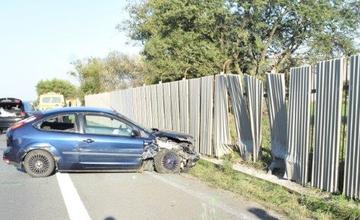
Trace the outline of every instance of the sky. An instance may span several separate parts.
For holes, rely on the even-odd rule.
[[[72,70],[72,61],[89,57],[104,57],[108,52],[116,50],[131,55],[139,54],[141,46],[130,40],[125,32],[120,32],[116,29],[116,25],[123,22],[129,17],[125,8],[127,4],[127,0],[63,0],[59,1],[39,0],[33,1],[11,0],[0,0],[0,97],[15,97],[24,100],[35,100],[37,96],[35,86],[39,80],[56,78],[69,80],[76,84],[76,80],[67,73]]]

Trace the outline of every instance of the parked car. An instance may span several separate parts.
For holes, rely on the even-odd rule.
[[[27,116],[24,107],[22,100],[14,98],[0,98],[0,134],[5,130],[7,129],[13,124],[23,119]]]
[[[162,131],[155,129],[147,129],[113,110],[85,107],[55,109],[44,112],[36,112],[32,116],[13,125],[7,132],[7,146],[2,159],[7,163],[22,168],[30,175],[34,177],[43,177],[51,175],[55,171],[126,171],[143,169],[150,170],[155,170],[161,173],[176,173],[186,170],[195,165],[195,162],[199,159],[199,155],[194,151],[193,139],[190,135],[169,131]]]
[[[55,108],[64,107],[65,105],[65,103],[64,96],[60,94],[52,92],[51,92],[49,93],[48,93],[40,95],[39,100],[38,109],[43,111]]]

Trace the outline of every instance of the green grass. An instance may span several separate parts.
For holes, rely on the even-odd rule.
[[[306,196],[292,193],[280,186],[237,172],[232,169],[232,159],[238,159],[236,158],[226,158],[225,161],[224,166],[217,166],[207,161],[201,160],[198,163],[189,173],[212,186],[227,190],[250,200],[258,202],[268,208],[283,214],[292,219],[304,219],[304,217],[318,219],[360,219],[360,206],[358,203],[348,200],[342,196],[336,196],[332,195],[326,198],[311,196]]]

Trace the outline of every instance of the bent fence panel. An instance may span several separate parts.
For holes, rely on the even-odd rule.
[[[343,190],[345,195],[353,198],[360,199],[360,134],[360,113],[359,109],[360,99],[360,55],[356,56],[352,56],[350,59],[349,79],[350,77],[349,86],[349,107],[347,124],[348,138],[347,149],[345,161],[344,186]]]
[[[269,112],[270,125],[271,137],[271,150],[273,157],[281,159],[285,159],[287,151],[287,139],[285,134],[287,133],[287,114],[285,96],[286,96],[285,89],[285,74],[266,74],[267,80],[267,104]]]
[[[227,86],[229,93],[235,119],[236,129],[237,134],[238,138],[238,145],[240,152],[240,154],[246,157],[247,153],[253,153],[249,151],[253,141],[252,140],[251,128],[249,114],[248,114],[246,101],[244,97],[244,92],[242,87],[241,78],[239,75],[227,74]]]
[[[189,82],[189,130],[190,134],[194,137],[195,141],[195,148],[197,152],[200,152],[200,106],[201,84],[201,80],[202,79],[199,78],[195,79],[190,79]]]
[[[164,103],[164,99],[163,86],[162,84],[158,84],[156,85],[157,95],[157,101],[158,119],[158,128],[161,129],[165,129],[165,120]]]
[[[179,81],[179,107],[180,113],[179,111],[180,127],[180,131],[185,133],[189,133],[189,80],[183,80]]]
[[[172,117],[171,102],[171,90],[170,83],[164,83],[162,84],[163,88],[164,106],[165,127],[165,129],[169,129],[169,130],[173,129],[172,121]]]
[[[342,91],[343,81],[343,74],[344,68],[343,59],[336,59],[332,60],[320,62],[316,65],[316,93],[315,128],[315,141],[313,157],[312,186],[331,192],[338,192],[338,177],[339,155],[340,138],[341,116]]]
[[[306,185],[308,181],[308,165],[310,126],[310,115],[311,93],[312,78],[311,73],[311,66],[303,66],[305,67],[293,68],[290,71],[290,81],[289,92],[288,111],[287,132],[288,140],[287,145],[288,153],[286,159],[286,173],[288,178],[297,182],[303,185]]]
[[[252,137],[252,143],[251,150],[253,157],[253,161],[255,162],[259,159],[261,148],[261,128],[262,108],[263,86],[261,81],[252,76],[245,75],[245,79],[247,91],[248,105],[250,120],[251,131]]]
[[[214,77],[212,76],[201,77],[201,101],[200,99],[201,106],[200,110],[201,114],[200,115],[200,153],[211,156],[213,152],[212,147],[212,140],[213,118],[213,81]]]
[[[230,137],[228,111],[228,99],[226,83],[226,75],[215,75],[214,110],[214,156],[219,157],[223,156],[223,155],[228,153],[232,150],[229,146],[230,142]]]
[[[180,126],[179,111],[180,113],[179,104],[179,82],[177,81],[175,81],[170,83],[171,97],[171,113],[172,125],[172,129],[176,131],[180,131]]]

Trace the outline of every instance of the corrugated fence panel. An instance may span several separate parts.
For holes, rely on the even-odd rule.
[[[141,124],[147,127],[151,126],[150,125],[148,120],[149,114],[149,109],[146,105],[146,91],[145,86],[141,86],[143,87],[140,87],[140,91],[139,96],[140,94],[139,101],[141,104],[141,110],[142,118],[141,116],[142,121],[140,121]]]
[[[189,133],[189,80],[182,80],[180,81],[179,82],[179,98],[180,104],[179,102],[180,108],[180,116],[179,114],[180,122],[180,131],[185,133]]]
[[[228,153],[232,150],[229,146],[231,141],[229,128],[228,107],[228,99],[226,81],[226,75],[215,75],[215,83],[214,106],[214,156],[219,157],[223,156],[223,155]]]
[[[321,62],[316,65],[316,93],[315,132],[315,142],[313,158],[312,186],[331,192],[338,192],[338,177],[339,155],[340,136],[342,92],[344,67],[342,59],[335,59],[333,60],[325,61]]]
[[[213,117],[213,82],[214,77],[212,76],[201,77],[201,97],[200,104],[201,102],[200,115],[200,153],[211,156],[213,152],[212,147],[212,139]]]
[[[201,80],[202,79],[199,78],[195,79],[190,79],[189,82],[189,130],[190,134],[194,137],[195,141],[195,148],[197,152],[200,152],[200,105],[201,85]]]
[[[242,87],[241,78],[239,75],[227,74],[227,85],[234,114],[236,126],[236,129],[238,137],[238,144],[241,156],[242,155],[247,158],[247,154],[252,153],[250,150],[252,143],[252,137],[250,121],[249,114],[248,114],[246,101],[244,96],[244,92]]]
[[[287,139],[285,134],[287,133],[287,116],[285,96],[286,96],[285,91],[285,74],[267,74],[267,93],[268,95],[267,102],[269,113],[270,120],[271,140],[271,147],[272,155],[277,158],[285,159],[287,152]]]
[[[171,112],[172,114],[171,105],[171,90],[170,83],[164,83],[162,84],[163,86],[164,104],[164,109],[165,125],[165,129],[169,129],[169,130],[173,129],[172,123]]]
[[[311,73],[311,66],[303,66],[305,67],[293,68],[290,71],[290,82],[289,91],[287,131],[288,141],[288,154],[286,158],[286,173],[288,178],[297,182],[303,185],[306,185],[308,181],[309,144],[310,128],[310,115],[311,93],[312,78]]]
[[[158,128],[161,129],[165,129],[165,121],[164,104],[164,97],[163,88],[163,84],[158,84],[156,85],[157,95],[157,100],[158,118]]]
[[[172,129],[176,131],[180,131],[180,126],[179,111],[180,113],[179,104],[179,82],[177,81],[175,81],[170,83],[171,93],[171,113],[172,125]]]
[[[147,126],[148,128],[152,128],[153,126],[153,117],[151,101],[151,87],[149,86],[144,86],[145,90],[145,100],[143,108],[146,108],[147,110],[147,117],[146,122],[147,120]]]
[[[85,98],[85,105],[87,106],[98,107],[107,108],[111,108],[110,95],[109,91],[104,93],[97,94],[91,95],[87,95]]]
[[[360,113],[359,109],[360,101],[360,55],[356,56],[352,56],[350,59],[349,79],[350,77],[349,86],[349,108],[347,124],[348,137],[346,157],[345,160],[344,187],[344,194],[347,196],[358,199],[360,198]]]
[[[151,85],[150,88],[150,93],[151,91],[150,97],[151,95],[151,100],[152,124],[151,128],[159,128],[159,117],[158,112],[159,114],[158,107],[157,102],[158,104],[157,97],[157,89],[156,85]],[[163,117],[162,115],[161,117]]]
[[[133,96],[134,100],[136,100],[133,104],[134,112],[134,120],[140,123],[144,122],[143,121],[142,117],[143,117],[142,111],[141,102],[137,100],[140,100],[141,100],[140,92],[140,88],[138,87],[133,89]]]
[[[251,130],[253,143],[252,148],[253,161],[257,161],[259,159],[261,148],[261,128],[262,108],[263,86],[261,81],[252,76],[246,75],[245,74],[245,79],[247,91],[248,104],[250,120]]]
[[[111,107],[117,111],[121,113],[121,109],[122,101],[120,95],[121,91],[117,90],[119,91],[116,91],[110,92],[110,97]]]
[[[133,105],[133,100],[134,102],[132,89],[125,89],[127,90],[123,90],[124,97],[123,102],[124,111],[124,115],[128,117],[129,118],[134,118]]]

